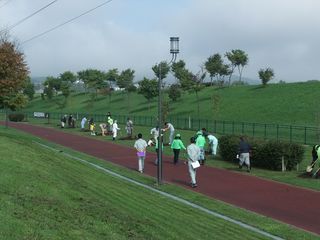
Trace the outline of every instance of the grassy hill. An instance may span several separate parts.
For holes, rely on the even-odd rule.
[[[320,121],[320,113],[318,109],[318,94],[320,87],[320,82],[313,82],[278,84],[271,84],[266,87],[262,87],[258,85],[240,86],[235,86],[228,88],[207,87],[199,93],[200,105],[200,115],[197,114],[197,105],[196,98],[194,93],[184,93],[181,99],[176,102],[170,102],[170,116],[189,117],[189,116],[204,119],[226,120],[263,123],[276,123],[298,125],[318,125]],[[112,97],[100,95],[92,102],[89,94],[75,94],[71,96],[65,108],[61,109],[57,103],[63,100],[62,96],[58,96],[51,100],[43,100],[39,97],[36,98],[27,106],[26,111],[36,111],[59,112],[65,113],[72,112],[97,113],[103,114],[110,111],[114,114],[127,114],[145,116],[157,116],[157,98],[151,102],[150,107],[147,101],[143,96],[136,93],[130,93],[129,102],[126,94],[122,92],[114,92]],[[165,95],[165,99],[170,100]]]
[[[16,239],[198,239],[268,239],[263,236],[221,219],[195,210],[189,207],[141,187],[129,183],[91,167],[57,151],[53,151],[35,144],[34,141],[52,145],[37,138],[9,128],[0,127],[0,143],[2,157],[0,163],[0,233],[1,239],[11,240]],[[165,184],[160,189],[200,205],[206,208],[267,231],[285,239],[316,239],[316,236],[293,227],[221,202],[170,184]],[[57,147],[67,153],[116,172],[147,185],[153,188],[154,180],[148,177],[101,160],[60,147]]]

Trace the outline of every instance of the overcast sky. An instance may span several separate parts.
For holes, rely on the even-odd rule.
[[[76,72],[83,69],[92,68],[103,70],[114,68],[124,69],[131,68],[136,71],[136,82],[144,76],[151,77],[152,73],[151,66],[163,60],[170,60],[169,45],[169,36],[180,36],[180,53],[178,57],[187,63],[187,67],[196,73],[209,56],[218,53],[222,54],[233,49],[242,49],[249,55],[249,65],[244,69],[243,77],[258,79],[257,73],[260,68],[270,67],[274,69],[276,76],[274,82],[281,80],[288,82],[320,79],[320,33],[319,29],[320,21],[320,0],[154,0],[114,0],[109,3],[82,17],[73,22],[43,36],[21,45],[21,49],[25,54],[32,76],[56,76],[65,71],[70,70]],[[11,30],[11,35],[22,42],[78,15],[104,2],[106,0],[58,0],[48,8]],[[44,6],[48,4],[53,0],[0,0],[0,28],[10,26]]]

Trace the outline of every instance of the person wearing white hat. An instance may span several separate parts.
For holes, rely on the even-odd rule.
[[[178,163],[180,151],[182,149],[186,150],[186,148],[181,140],[181,136],[180,134],[176,134],[176,136],[171,145],[171,149],[173,150],[174,156],[174,162],[173,162],[175,166]]]
[[[116,139],[118,130],[120,130],[119,126],[118,128],[117,120],[114,120],[113,124],[112,125],[113,140],[114,142],[115,140]]]

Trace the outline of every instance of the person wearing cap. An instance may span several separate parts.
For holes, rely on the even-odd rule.
[[[204,165],[205,159],[205,147],[206,141],[204,136],[203,135],[202,131],[198,131],[197,133],[196,144],[200,149],[199,161],[201,165]]]
[[[85,131],[85,125],[87,121],[87,120],[86,116],[84,116],[81,121],[81,130],[84,131]]]
[[[196,142],[195,137],[191,137],[190,142],[190,146],[189,144],[187,148],[188,160],[188,168],[191,180],[191,184],[192,188],[193,188],[197,187],[196,178],[196,170],[192,165],[192,163],[194,163],[198,161],[200,153],[200,148],[194,143]]]
[[[180,151],[182,149],[186,150],[186,148],[181,140],[181,136],[180,134],[176,134],[175,139],[172,141],[171,148],[173,150],[174,156],[174,160],[173,162],[175,166],[178,163]]]
[[[95,126],[94,119],[92,118],[90,118],[89,123],[89,128],[92,136],[95,136],[96,135],[95,130]]]
[[[113,120],[111,116],[111,114],[109,111],[107,114],[107,128],[109,132],[113,132],[112,127],[113,129]]]
[[[115,138],[116,140],[118,130],[120,130],[119,126],[118,128],[117,120],[114,120],[113,124],[112,125],[112,129],[113,139],[111,140],[115,141]]]
[[[209,141],[208,144],[209,142],[209,148],[211,151],[212,156],[213,158],[216,154],[217,152],[218,143],[218,139],[211,133],[210,132],[207,136],[207,137]]]

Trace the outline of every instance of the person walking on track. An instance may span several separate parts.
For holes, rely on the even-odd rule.
[[[186,150],[186,149],[182,141],[181,140],[181,136],[180,134],[176,134],[176,136],[171,145],[171,149],[173,150],[174,156],[174,162],[173,162],[175,166],[178,163],[179,159],[180,150],[182,149]]]
[[[140,132],[138,135],[138,140],[136,140],[134,146],[137,151],[138,163],[138,171],[141,173],[143,173],[144,169],[144,163],[146,155],[146,147],[148,146],[146,141],[143,138],[142,140],[142,135]]]
[[[191,179],[191,187],[193,188],[197,187],[196,176],[196,167],[192,165],[194,164],[197,162],[198,162],[200,154],[200,149],[195,143],[195,138],[193,137],[191,137],[190,142],[190,146],[189,144],[187,148],[188,160],[188,168]]]

